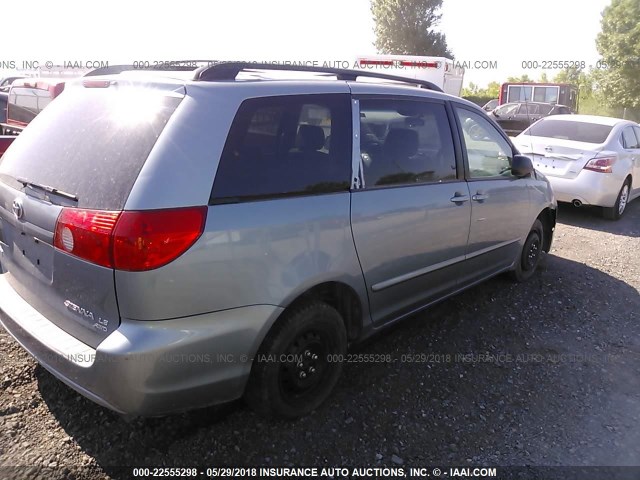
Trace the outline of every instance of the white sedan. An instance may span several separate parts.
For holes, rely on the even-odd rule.
[[[640,195],[640,125],[627,120],[607,117],[584,115],[558,115],[540,119],[514,139],[514,143],[523,155],[531,156],[535,169],[548,177],[558,202],[571,202],[574,206],[591,205],[603,207],[603,213],[606,218],[617,220],[622,216],[629,202]]]

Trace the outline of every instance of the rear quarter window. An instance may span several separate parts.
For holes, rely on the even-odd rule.
[[[339,94],[311,94],[307,95],[284,96],[250,99],[242,103],[235,117],[225,144],[211,194],[211,203],[230,203],[279,197],[329,193],[348,190],[350,185],[352,132],[349,95]]]
[[[78,87],[67,90],[28,126],[21,134],[12,147],[0,160],[0,180],[16,188],[21,188],[18,178],[49,186],[78,196],[78,207],[96,209],[119,210],[123,208],[127,197],[143,165],[164,127],[182,99],[182,95],[131,87],[99,89],[85,89]]]

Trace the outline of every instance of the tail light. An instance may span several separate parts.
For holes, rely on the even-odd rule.
[[[67,253],[104,267],[130,271],[142,271],[155,269],[167,264],[176,259],[192,246],[202,234],[205,226],[207,207],[190,207],[177,209],[119,212],[63,208],[57,222],[54,237],[54,246]]]
[[[203,232],[206,218],[206,207],[134,212],[123,212],[115,228],[113,249],[115,268],[120,270],[137,271],[151,270],[167,264],[179,257],[194,244]]]
[[[616,160],[616,156],[608,156],[606,157],[596,157],[588,161],[586,165],[583,168],[587,170],[603,173],[612,173],[612,167]]]
[[[105,267],[113,268],[112,245],[112,232],[121,212],[89,210],[70,208],[64,208],[60,214],[57,221],[54,236],[54,246],[59,249],[75,256]]]

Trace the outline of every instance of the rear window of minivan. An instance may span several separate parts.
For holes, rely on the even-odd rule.
[[[139,173],[161,132],[183,98],[182,94],[156,89],[144,89],[140,87],[100,88],[88,88],[76,87],[66,91],[29,125],[0,160],[0,180],[16,188],[22,187],[18,179],[48,186],[78,196],[77,207],[110,210],[121,210]]]

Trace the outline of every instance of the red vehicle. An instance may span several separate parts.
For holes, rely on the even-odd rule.
[[[500,105],[507,103],[520,102],[536,102],[566,105],[575,113],[578,111],[578,88],[572,84],[554,83],[517,82],[515,83],[503,83],[500,90],[499,101]]]
[[[0,158],[8,148],[9,146],[16,137],[14,136],[0,136]]]
[[[39,78],[25,78],[14,81],[9,91],[7,106],[6,123],[1,124],[4,134],[19,134],[28,124],[38,114],[55,98],[64,90],[66,80]]]

